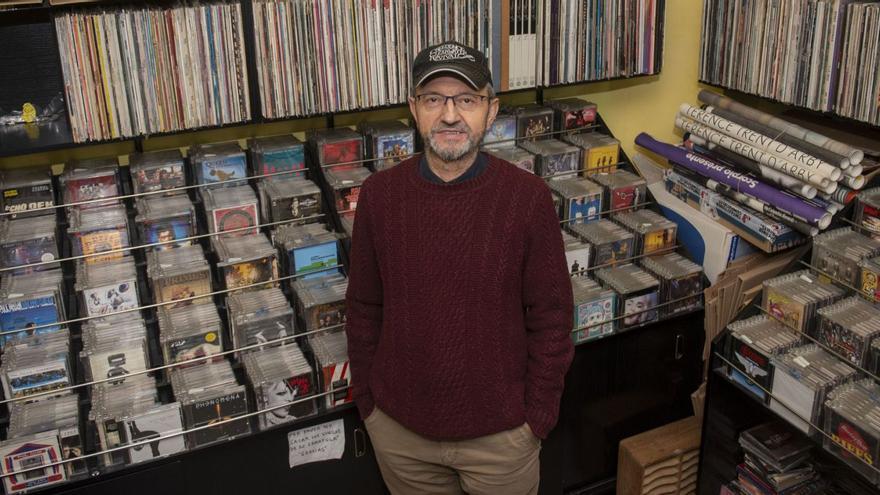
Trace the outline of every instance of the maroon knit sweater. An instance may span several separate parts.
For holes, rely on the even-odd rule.
[[[538,178],[490,155],[487,168],[476,178],[450,185],[430,183],[419,175],[417,157],[370,177],[361,189],[353,235],[347,303],[347,337],[355,399],[362,417],[367,417],[375,405],[408,429],[429,438],[449,440],[473,438],[510,429],[527,422],[535,434],[544,439],[556,423],[565,374],[572,358],[573,300],[560,229],[548,187]]]

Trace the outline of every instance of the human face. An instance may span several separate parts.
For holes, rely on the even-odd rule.
[[[447,100],[444,105],[436,109],[427,109],[414,97],[409,97],[410,109],[426,147],[426,151],[445,162],[453,162],[461,159],[476,151],[488,127],[494,122],[499,106],[498,98],[484,99],[474,110],[464,111],[457,108],[451,99]],[[477,91],[456,77],[441,76],[432,79],[415,90],[416,95],[431,93],[447,96],[452,96],[461,94],[488,95],[488,87]]]

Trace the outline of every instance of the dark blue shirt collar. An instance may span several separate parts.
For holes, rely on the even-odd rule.
[[[449,182],[445,181],[434,173],[431,169],[424,154],[422,156],[419,163],[419,172],[421,177],[428,181],[433,183],[450,185],[460,183],[478,176],[487,168],[488,161],[484,153],[478,152],[473,163],[463,174]]]

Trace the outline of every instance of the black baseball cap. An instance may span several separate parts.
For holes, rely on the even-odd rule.
[[[451,73],[460,77],[472,87],[478,91],[491,82],[492,78],[487,60],[481,52],[472,48],[453,41],[449,41],[425,48],[416,56],[413,62],[412,76],[413,86],[418,87],[431,77],[443,73]]]

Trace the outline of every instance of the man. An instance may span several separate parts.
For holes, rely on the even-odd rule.
[[[549,190],[541,179],[503,161],[479,152],[479,142],[499,111],[486,61],[480,52],[452,42],[426,48],[413,62],[413,84],[409,106],[425,145],[425,153],[372,176],[363,184],[353,233],[346,330],[354,390],[353,395],[373,443],[384,480],[393,494],[458,493],[511,495],[538,492],[540,442],[556,424],[564,376],[572,357],[573,300],[558,220]]]

